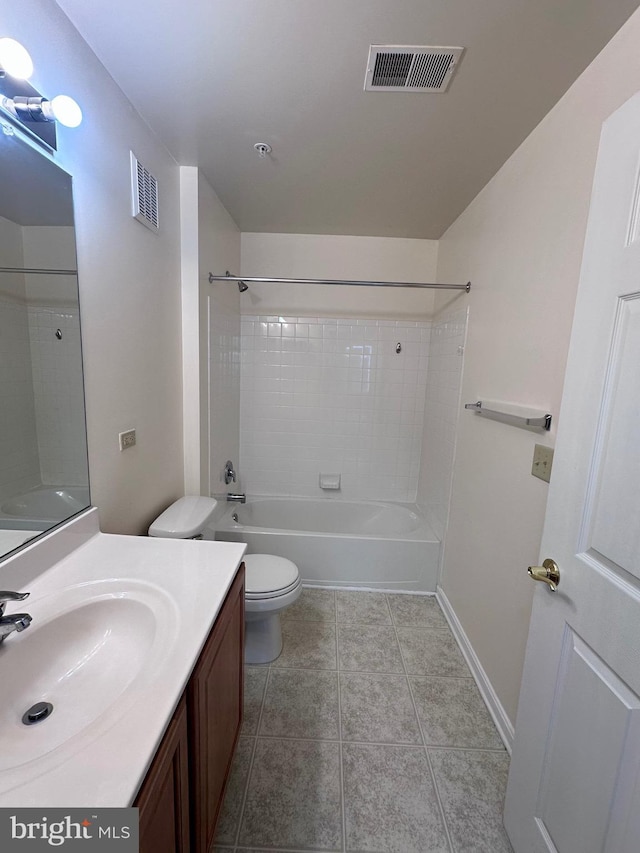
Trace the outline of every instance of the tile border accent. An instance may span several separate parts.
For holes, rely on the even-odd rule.
[[[455,612],[442,587],[438,584],[436,596],[455,639],[471,671],[473,677],[501,738],[509,755],[511,755],[514,739],[514,727],[504,708],[464,630]]]

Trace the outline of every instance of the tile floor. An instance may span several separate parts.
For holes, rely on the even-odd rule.
[[[512,853],[502,826],[501,812],[508,767],[507,754],[435,598],[409,595],[305,589],[297,603],[283,613],[284,648],[279,658],[269,666],[246,667],[245,720],[217,832],[215,853],[256,853],[260,851],[370,851],[394,853]]]

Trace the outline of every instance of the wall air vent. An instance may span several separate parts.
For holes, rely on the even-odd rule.
[[[132,204],[132,216],[156,233],[159,229],[158,206],[158,184],[156,179],[139,161],[131,151]]]
[[[370,45],[364,89],[368,91],[445,92],[452,78],[464,51],[461,47],[382,45]]]

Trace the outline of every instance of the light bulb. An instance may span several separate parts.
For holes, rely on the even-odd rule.
[[[82,120],[82,112],[80,107],[75,100],[68,96],[64,95],[59,95],[50,100],[50,107],[55,119],[63,125],[72,128],[79,126]]]
[[[7,74],[20,79],[27,79],[33,74],[33,63],[28,52],[20,43],[13,39],[8,37],[4,37],[0,39],[0,66]]]

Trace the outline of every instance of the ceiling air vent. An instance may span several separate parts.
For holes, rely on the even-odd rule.
[[[370,45],[364,89],[368,91],[398,91],[445,92],[464,51],[463,47],[381,45]]]
[[[159,230],[158,208],[158,184],[155,178],[138,160],[131,151],[133,217],[155,232]]]

